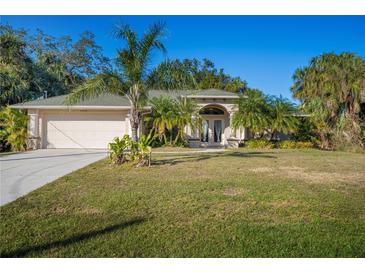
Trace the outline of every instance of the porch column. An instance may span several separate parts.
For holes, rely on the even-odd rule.
[[[129,112],[126,116],[125,121],[125,134],[128,134],[130,136],[132,135],[131,131],[131,127],[130,118],[131,116]]]
[[[28,123],[28,135],[31,137],[39,137],[39,115],[38,110],[34,111],[35,110],[29,110],[28,115],[29,118]]]
[[[186,126],[186,134],[191,138],[197,138],[199,130],[198,129],[194,129],[194,131],[190,126]],[[195,122],[196,118],[195,115],[194,117],[193,115],[192,118]]]
[[[28,142],[27,147],[30,149],[38,149],[40,145],[39,123],[39,111],[37,110],[28,110],[28,125],[27,129],[28,133]]]
[[[230,137],[236,137],[236,130],[233,129],[232,124],[233,116],[234,112],[232,111],[230,112],[229,113],[229,119],[230,133]]]

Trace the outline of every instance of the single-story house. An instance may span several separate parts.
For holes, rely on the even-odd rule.
[[[110,94],[106,94],[99,97],[83,101],[71,106],[64,105],[66,95],[31,101],[15,105],[11,107],[26,110],[29,116],[28,128],[29,138],[29,145],[32,149],[45,148],[107,148],[108,143],[112,141],[114,137],[126,134],[131,134],[130,117],[130,104],[127,97]],[[188,126],[185,130],[189,140],[189,145],[193,147],[206,146],[238,146],[239,142],[246,139],[249,133],[247,129],[233,130],[231,126],[231,120],[239,94],[216,89],[207,90],[186,91],[169,91],[153,90],[149,91],[149,97],[168,96],[175,98],[179,96],[184,96],[195,100],[200,108],[200,113],[203,119],[203,132],[193,132]],[[152,108],[147,105],[146,109]]]

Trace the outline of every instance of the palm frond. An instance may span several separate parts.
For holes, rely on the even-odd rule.
[[[94,98],[106,93],[110,93],[114,94],[123,95],[125,92],[125,86],[119,76],[115,74],[111,73],[104,73],[96,76],[88,80],[76,88],[66,97],[65,104],[68,105],[72,105],[84,100]]]
[[[144,76],[146,67],[150,60],[151,55],[154,49],[160,50],[164,55],[167,51],[162,41],[158,39],[164,36],[166,24],[162,22],[158,22],[151,25],[143,37],[140,41],[138,45],[140,54],[139,57],[139,61],[141,68],[141,72],[142,76]]]

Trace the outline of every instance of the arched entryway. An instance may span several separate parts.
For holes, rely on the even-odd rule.
[[[215,104],[211,104],[203,106],[199,112],[202,118],[202,130],[199,137],[202,145],[211,146],[217,146],[224,145],[226,141],[227,128],[229,127],[229,115],[227,110],[223,106]]]

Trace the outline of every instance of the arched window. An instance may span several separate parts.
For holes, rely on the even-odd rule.
[[[201,109],[199,113],[203,115],[224,115],[224,111],[221,109],[215,106],[208,106]]]

